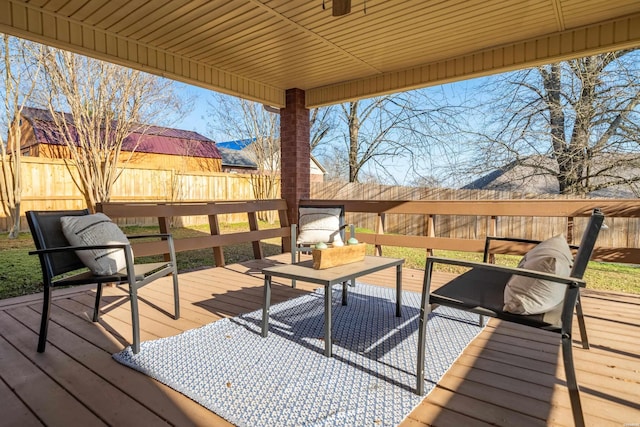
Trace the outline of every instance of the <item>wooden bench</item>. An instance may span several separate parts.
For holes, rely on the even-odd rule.
[[[283,199],[266,200],[169,203],[143,202],[111,202],[98,204],[96,210],[104,213],[116,221],[126,218],[156,218],[161,233],[169,233],[171,220],[176,217],[197,216],[207,216],[210,228],[210,234],[203,236],[174,239],[176,252],[212,248],[216,267],[225,265],[223,246],[251,242],[255,259],[263,259],[263,254],[260,241],[273,238],[282,238],[283,251],[289,251],[291,230],[287,212],[287,203]],[[218,216],[229,214],[246,214],[249,225],[249,231],[242,231],[222,234]],[[167,247],[159,242],[140,242],[132,245],[135,255],[141,256],[165,254]],[[278,211],[279,227],[259,230],[258,214],[262,211]]]

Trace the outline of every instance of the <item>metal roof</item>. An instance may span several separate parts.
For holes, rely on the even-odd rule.
[[[185,156],[220,159],[221,155],[214,141],[207,138],[195,132],[156,126],[148,126],[140,125],[140,131],[131,133],[123,142],[122,149],[128,151]],[[55,124],[49,111],[41,109],[25,107],[22,112],[22,117],[32,125],[35,139],[32,143],[59,145],[65,145],[64,139],[60,136],[59,129]],[[70,125],[70,130],[72,137],[77,138],[71,115],[65,113],[65,119]]]
[[[283,107],[286,89],[297,88],[305,90],[307,107],[312,107],[485,75],[569,58],[640,45],[640,0],[366,0],[366,13],[363,0],[352,0],[351,14],[339,17],[332,17],[330,1],[310,0],[0,0],[0,31],[222,92],[258,101],[270,106]]]

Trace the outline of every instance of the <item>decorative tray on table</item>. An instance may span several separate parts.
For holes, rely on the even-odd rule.
[[[364,260],[365,255],[366,243],[359,243],[357,244],[351,244],[343,246],[329,246],[324,249],[312,249],[313,265],[313,269],[324,269],[337,266]]]

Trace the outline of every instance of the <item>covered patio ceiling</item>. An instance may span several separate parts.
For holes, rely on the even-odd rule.
[[[295,88],[304,90],[307,108],[476,77],[564,59],[640,45],[640,1],[631,0],[365,0],[352,0],[351,14],[333,18],[329,0],[310,0],[0,0],[0,31],[184,82],[256,101],[279,108],[285,106],[285,90]]]

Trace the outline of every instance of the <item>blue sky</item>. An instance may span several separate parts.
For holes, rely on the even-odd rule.
[[[195,86],[179,83],[179,93],[186,99],[192,103],[190,112],[183,118],[170,125],[175,128],[194,131],[213,139],[218,142],[223,142],[223,140],[218,138],[213,134],[213,130],[209,129],[206,118],[210,109],[209,103],[212,99],[213,91]],[[447,84],[440,87],[445,91],[447,97],[454,103],[458,101],[479,84],[484,79],[480,78],[470,80]]]
[[[182,119],[170,125],[178,129],[194,131],[217,141],[216,139],[207,128],[207,123],[206,118],[209,107],[208,102],[211,98],[212,91],[194,86],[184,84],[180,84],[179,93],[192,102],[191,111]]]
[[[190,104],[190,110],[185,117],[167,125],[175,128],[197,132],[217,142],[224,142],[235,139],[224,135],[216,134],[216,130],[210,129],[207,117],[211,109],[210,103],[213,99],[213,91],[190,85],[179,83],[178,93]],[[485,78],[481,78],[438,86],[428,89],[440,92],[452,104],[463,102],[465,96],[469,96]],[[415,177],[406,166],[407,158],[398,157],[385,159],[382,167],[395,178],[398,184],[409,184]],[[426,160],[423,165],[416,165],[428,175],[435,172],[431,170],[439,156]],[[364,167],[369,173],[382,176],[372,163]]]

